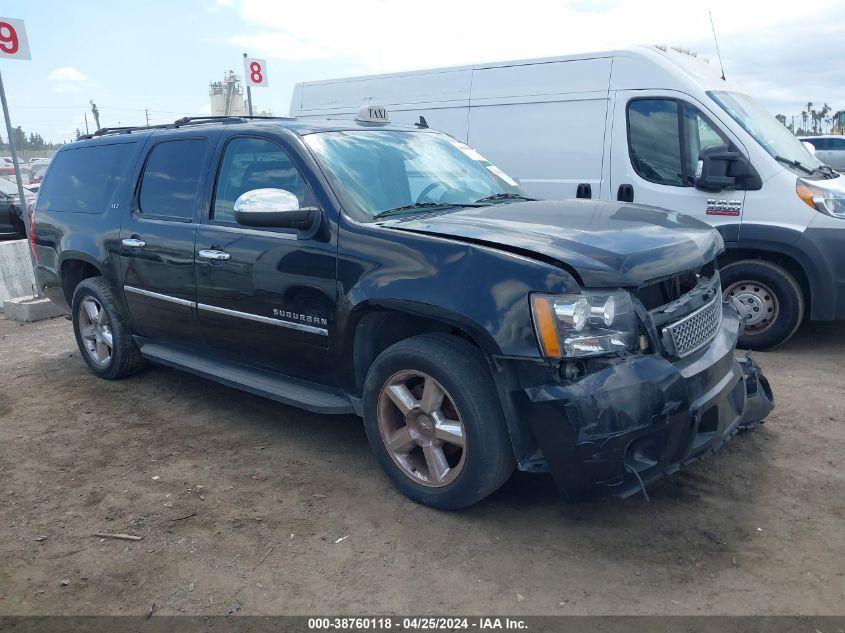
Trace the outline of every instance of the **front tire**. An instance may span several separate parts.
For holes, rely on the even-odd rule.
[[[745,349],[760,350],[767,349],[783,343],[793,336],[803,320],[805,308],[803,292],[793,276],[781,266],[762,260],[742,260],[725,265],[720,271],[724,297],[737,299],[750,313],[744,331],[738,342],[738,346]]]
[[[442,509],[460,509],[476,503],[496,490],[507,480],[514,468],[514,458],[498,393],[483,355],[475,346],[460,338],[441,334],[424,334],[398,342],[380,354],[371,367],[366,378],[363,392],[364,422],[369,443],[381,466],[399,490],[415,501]]]
[[[128,317],[115,299],[109,285],[103,277],[98,276],[83,280],[76,288],[72,299],[71,310],[73,328],[80,351],[84,360],[94,374],[105,379],[118,379],[137,373],[143,366],[144,362],[139,349],[132,338]]]

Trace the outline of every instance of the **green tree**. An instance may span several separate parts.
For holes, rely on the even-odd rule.
[[[12,132],[13,139],[15,144],[16,150],[21,150],[26,149],[27,144],[27,140],[26,135],[20,126],[17,126]]]

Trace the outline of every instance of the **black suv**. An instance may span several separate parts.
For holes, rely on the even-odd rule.
[[[724,248],[719,234],[703,223],[679,214],[630,204],[580,200],[553,202],[530,200],[512,178],[462,142],[427,128],[391,125],[380,108],[369,108],[354,121],[187,119],[155,129],[108,129],[59,150],[47,172],[31,219],[36,275],[46,295],[69,305],[81,354],[95,375],[114,380],[138,372],[148,359],[314,412],[362,415],[373,453],[397,487],[414,500],[442,508],[460,508],[477,502],[497,489],[514,469],[551,472],[563,496],[572,502],[590,496],[627,495],[722,444],[739,429],[761,422],[773,407],[768,384],[751,358],[735,359],[735,344],[743,326],[737,307],[723,301],[715,258]]]

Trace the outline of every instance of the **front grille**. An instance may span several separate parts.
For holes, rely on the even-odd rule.
[[[663,327],[664,339],[668,338],[676,357],[682,358],[700,349],[712,340],[720,328],[722,316],[722,305],[721,296],[719,292],[709,303],[679,320]]]

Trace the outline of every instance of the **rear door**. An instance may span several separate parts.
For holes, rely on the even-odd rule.
[[[125,295],[136,333],[159,340],[168,340],[179,343],[199,345],[203,342],[195,312],[194,245],[200,208],[207,203],[207,177],[217,136],[213,133],[188,136],[184,134],[157,135],[146,149],[146,156],[139,170],[130,208],[121,225],[120,264]]]
[[[737,240],[745,196],[745,191],[727,190],[717,193],[700,191],[693,186],[700,149],[713,145],[732,144],[742,150],[738,140],[720,127],[705,109],[694,104],[683,94],[668,92],[645,95],[640,91],[620,91],[616,94],[611,158],[611,199],[657,206],[691,215],[716,226],[728,241]]]
[[[199,229],[196,240],[196,269],[198,314],[207,343],[217,354],[242,363],[260,366],[292,376],[326,384],[332,381],[328,361],[329,330],[333,328],[336,305],[336,237],[326,224],[315,236],[303,238],[290,229],[242,227],[235,222],[233,207],[238,197],[247,191],[264,188],[284,189],[297,195],[301,207],[320,207],[310,183],[313,179],[293,148],[276,138],[257,135],[232,136],[221,149],[210,217]]]

